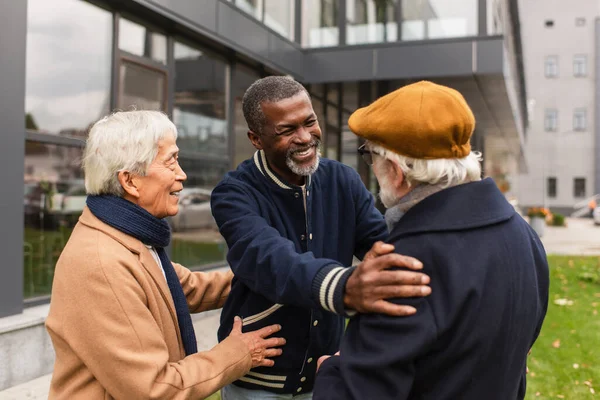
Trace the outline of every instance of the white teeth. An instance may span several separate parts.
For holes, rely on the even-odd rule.
[[[301,152],[296,152],[296,155],[300,156],[304,156],[309,154],[311,152],[312,148],[310,148],[306,150]]]

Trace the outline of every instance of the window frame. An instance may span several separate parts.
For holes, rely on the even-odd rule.
[[[573,130],[577,132],[580,132],[587,131],[587,109],[585,108],[575,108],[573,112]],[[578,123],[578,121],[582,122],[583,123]]]
[[[547,78],[559,78],[559,59],[558,55],[546,55],[544,62],[544,76]]]
[[[546,194],[548,198],[556,198],[557,196],[557,189],[558,187],[557,182],[557,178],[555,177],[547,177],[546,186]]]
[[[556,132],[558,129],[558,110],[555,108],[546,108],[544,111],[544,130],[547,132]],[[553,121],[552,125],[551,123],[550,125],[549,121]]]
[[[587,54],[575,54],[573,58],[573,76],[576,77],[587,77],[588,73],[587,70],[588,58]]]
[[[586,178],[584,177],[574,177],[573,180],[573,197],[578,199],[585,198],[586,196]],[[578,195],[578,189],[581,189],[581,188],[578,187],[578,183],[582,183],[582,195]]]

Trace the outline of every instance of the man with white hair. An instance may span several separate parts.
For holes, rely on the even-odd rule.
[[[387,209],[385,217],[390,233],[387,242],[395,246],[395,250],[421,260],[431,279],[432,295],[408,302],[418,311],[406,319],[374,314],[358,315],[350,321],[341,346],[340,355],[320,358],[313,399],[368,399],[503,400],[524,399],[527,354],[539,334],[547,308],[549,279],[547,262],[543,246],[535,233],[506,200],[491,179],[481,180],[480,154],[471,151],[470,140],[475,124],[474,116],[461,94],[450,88],[423,81],[403,87],[356,111],[349,119],[350,130],[367,141],[358,151],[372,168],[381,186],[380,198]]]
[[[177,130],[165,114],[157,111],[116,112],[95,123],[89,133],[83,162],[87,196],[87,204],[57,263],[54,276],[50,309],[46,324],[56,355],[49,399],[162,399],[202,399],[244,375],[253,367],[273,365],[272,357],[280,356],[284,339],[267,337],[281,328],[275,324],[242,334],[242,321],[237,317],[230,335],[211,350],[199,353],[190,313],[220,308],[229,294],[232,274],[228,272],[194,272],[170,260],[166,251],[171,233],[165,218],[178,212],[179,194],[187,177],[178,162]]]

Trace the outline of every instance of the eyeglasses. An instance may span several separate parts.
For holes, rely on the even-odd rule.
[[[373,158],[373,154],[379,154],[376,152],[374,152],[366,148],[366,144],[362,144],[357,150],[360,155],[365,163],[370,166],[372,166],[374,162]]]

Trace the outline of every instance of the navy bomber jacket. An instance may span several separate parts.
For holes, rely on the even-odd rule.
[[[269,167],[263,151],[257,151],[252,159],[247,160],[225,176],[212,192],[211,201],[212,213],[229,248],[227,259],[234,273],[231,292],[223,308],[218,336],[220,341],[229,336],[235,315],[243,318],[243,331],[252,331],[276,323],[283,327],[277,335],[286,339],[282,355],[274,359],[275,366],[256,368],[234,383],[242,387],[281,393],[301,394],[312,391],[318,356],[335,353],[339,347],[344,328],[344,316],[343,295],[346,282],[350,274],[353,256],[361,259],[376,241],[386,239],[387,231],[383,216],[374,206],[374,199],[354,170],[336,161],[321,159],[318,170],[308,178],[304,188],[286,183]]]

